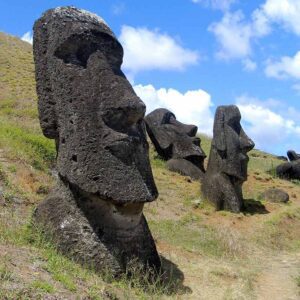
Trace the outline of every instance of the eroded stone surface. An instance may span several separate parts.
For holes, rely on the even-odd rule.
[[[289,200],[289,195],[284,190],[276,188],[271,188],[262,193],[261,198],[267,201],[277,203],[287,203]]]
[[[235,212],[240,212],[243,207],[243,203],[242,186],[243,182],[247,180],[247,167],[249,159],[247,153],[254,148],[254,143],[246,134],[240,124],[241,116],[238,107],[233,105],[227,106],[219,106],[216,111],[214,123],[212,144],[207,169],[201,186],[203,195],[215,205],[217,210],[229,210]]]
[[[167,166],[170,170],[189,176],[194,179],[199,179],[203,177],[204,171],[203,163],[206,156],[200,145],[201,141],[199,137],[196,137],[197,130],[197,126],[184,124],[178,121],[173,113],[166,109],[161,108],[153,111],[145,117],[147,132],[158,153],[163,159],[168,160]]]
[[[288,150],[287,153],[287,155],[290,161],[295,161],[300,159],[300,154],[297,153],[293,150]]]
[[[34,57],[35,61],[40,123],[45,137],[55,139],[57,151],[58,186],[38,208],[35,213],[35,221],[52,229],[58,246],[62,251],[76,259],[94,266],[97,270],[102,270],[104,266],[114,272],[124,271],[127,264],[131,259],[138,259],[144,266],[148,264],[156,269],[160,268],[160,261],[152,238],[142,211],[144,203],[155,200],[158,194],[153,178],[148,155],[148,147],[144,122],[145,105],[137,96],[120,68],[123,57],[123,49],[106,23],[99,17],[91,13],[71,7],[63,7],[46,11],[34,26]]]
[[[288,162],[281,164],[280,165],[276,167],[276,175],[281,178],[284,179],[290,180],[293,179],[300,180],[300,160],[296,160],[294,161]]]

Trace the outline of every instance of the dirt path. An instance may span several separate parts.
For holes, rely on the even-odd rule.
[[[300,300],[300,290],[296,283],[295,277],[300,275],[300,253],[296,254],[280,254],[279,256],[270,258],[266,261],[266,267],[262,274],[259,277],[257,283],[256,290],[257,300]]]

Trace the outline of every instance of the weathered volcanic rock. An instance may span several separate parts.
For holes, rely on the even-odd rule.
[[[288,150],[287,153],[287,155],[289,159],[291,162],[294,161],[295,161],[300,159],[300,154],[297,153],[293,150]]]
[[[203,163],[206,156],[200,145],[201,143],[200,138],[196,137],[197,130],[197,126],[184,124],[178,121],[173,113],[166,109],[161,108],[153,111],[145,117],[146,126],[148,134],[158,153],[163,159],[168,160],[167,166],[170,170],[189,176],[194,179],[202,178],[205,171],[204,168]]]
[[[167,168],[171,171],[176,172],[180,174],[185,176],[189,176],[194,180],[198,180],[202,179],[204,174],[203,171],[189,161],[185,159],[179,159],[172,159],[168,160],[166,164]]]
[[[261,198],[267,201],[277,203],[287,203],[289,200],[289,194],[284,191],[280,189],[276,188],[272,188],[267,190],[261,194]]]
[[[41,18],[36,21],[34,27],[34,57],[35,61],[40,123],[45,136],[55,140],[57,149],[58,186],[39,206],[35,213],[35,221],[53,233],[53,237],[59,249],[78,261],[94,266],[98,270],[109,269],[114,273],[124,271],[129,261],[136,259],[144,265],[159,270],[160,261],[150,232],[142,212],[144,203],[155,200],[158,195],[149,161],[144,121],[145,105],[137,96],[120,68],[123,57],[123,49],[113,33],[101,18],[91,13],[71,7],[61,7],[46,11]]]
[[[293,179],[300,180],[300,160],[295,160],[297,161],[288,162],[281,164],[280,165],[276,167],[276,175],[280,178],[289,180]]]
[[[243,182],[247,180],[247,171],[248,159],[247,152],[254,148],[254,143],[246,134],[240,124],[241,116],[237,106],[232,105],[228,106],[221,106],[217,108],[214,122],[212,146],[209,158],[207,170],[201,185],[203,195],[215,205],[218,210],[224,209],[239,213],[243,207],[243,203],[242,186]]]

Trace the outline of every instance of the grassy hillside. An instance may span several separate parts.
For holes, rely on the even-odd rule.
[[[267,172],[281,162],[272,155],[255,150],[250,153],[249,178],[243,188],[248,210],[240,215],[227,212],[215,212],[213,208],[201,198],[199,183],[169,171],[165,167],[165,162],[157,157],[152,147],[150,153],[154,176],[160,195],[156,202],[146,205],[145,214],[156,242],[166,273],[158,284],[137,281],[139,271],[135,270],[137,275],[130,279],[124,278],[116,282],[110,278],[102,278],[91,270],[87,270],[58,254],[53,246],[29,225],[32,211],[37,203],[43,199],[55,182],[52,170],[55,158],[54,143],[42,136],[37,117],[35,85],[33,69],[32,50],[30,45],[6,34],[0,33],[0,299],[288,299],[296,299],[300,289],[300,183],[280,180]],[[259,196],[264,189],[275,186],[280,187],[289,193],[291,201],[285,205],[266,202]],[[205,151],[209,155],[210,140],[203,135],[202,144]]]

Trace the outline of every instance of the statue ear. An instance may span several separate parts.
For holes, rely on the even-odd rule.
[[[224,127],[225,119],[224,110],[222,107],[218,107],[216,111],[214,124],[213,133],[213,144],[216,148],[218,151],[222,151],[223,152],[227,150],[226,145],[225,134]]]
[[[47,25],[43,24],[44,21],[43,18],[35,22],[34,26],[33,47],[34,56],[35,64],[35,71],[37,87],[39,117],[42,130],[44,135],[49,138],[53,139],[58,137],[55,99],[53,98],[52,91],[50,75],[50,71],[48,69],[47,58],[48,42],[48,38]]]

